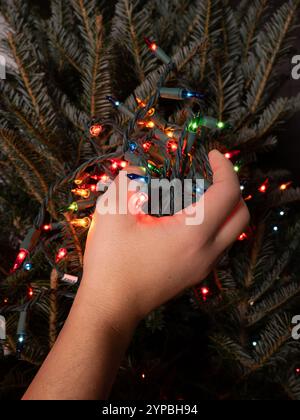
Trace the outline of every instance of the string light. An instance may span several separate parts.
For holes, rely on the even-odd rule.
[[[142,379],[145,379],[146,377],[145,373],[142,373],[141,376]]]
[[[141,108],[145,108],[146,107],[146,103],[141,100],[141,99],[137,97],[135,98],[138,104]],[[147,113],[147,116],[151,117],[152,116],[153,116],[155,112],[155,108],[153,107],[149,109]]]
[[[287,182],[289,183],[284,183],[280,185],[279,189],[282,191],[284,191],[288,189],[288,187],[293,183],[291,182]]]
[[[10,301],[8,300],[10,299],[6,298],[3,300],[4,304],[6,304]]]
[[[136,151],[136,150],[138,146],[136,142],[130,142],[129,145],[129,150],[132,152]]]
[[[224,156],[228,159],[232,159],[234,157],[239,155],[240,153],[240,151],[238,150],[233,150],[235,151],[231,151],[226,153],[225,154]]]
[[[198,92],[192,91],[186,90],[188,89],[179,88],[175,88],[161,87],[159,91],[161,97],[164,98],[169,99],[182,100],[190,98],[196,98],[201,99],[205,96],[204,95]]]
[[[70,211],[77,212],[78,210],[78,204],[75,202],[71,203],[68,207],[69,212]]]
[[[281,210],[279,213],[280,216],[284,216],[285,215],[285,211]]]
[[[244,232],[240,235],[239,235],[238,239],[239,241],[243,241],[247,239],[248,237],[248,235]]]
[[[150,149],[152,145],[150,141],[146,141],[148,142],[143,143],[142,148],[143,146],[144,151],[147,153]]]
[[[65,248],[60,248],[58,251],[57,255],[56,256],[56,263],[60,262],[60,261],[66,257],[67,253],[67,249]]]
[[[299,377],[300,373],[300,367],[298,367],[295,369],[295,372]]]
[[[80,219],[75,219],[71,220],[71,224],[76,227],[89,228],[91,223],[91,219],[89,217],[85,217]]]
[[[23,267],[25,267],[23,268],[27,271],[31,271],[32,267],[32,263],[28,262],[26,262]]]
[[[240,185],[240,190],[243,191],[245,190],[245,186],[244,185]]]
[[[95,124],[90,127],[90,133],[92,137],[98,137],[101,133],[103,130],[103,128],[101,124]]]
[[[259,192],[264,193],[266,192],[269,184],[269,180],[267,178],[265,181],[258,189]]]
[[[161,170],[160,169],[156,167],[154,163],[150,161],[148,161],[147,165],[150,170],[155,173],[159,175],[161,174]]]
[[[106,96],[106,99],[116,108],[121,112],[126,115],[126,116],[130,118],[134,118],[134,113],[128,109],[125,105],[118,100],[111,96]]]
[[[120,163],[120,167],[123,169],[127,167],[128,163],[125,161],[121,161]]]
[[[17,270],[24,262],[27,257],[29,254],[28,250],[24,249],[20,249],[18,254],[17,255],[15,262],[13,266],[13,271]]]
[[[169,64],[171,60],[171,59],[155,42],[146,37],[144,37],[144,39],[147,45],[151,52],[152,52],[165,64]]]
[[[81,197],[85,199],[88,198],[89,198],[90,194],[90,190],[88,189],[82,188],[78,188],[76,189],[72,189],[71,191],[72,193]]]
[[[273,229],[274,232],[278,232],[279,228],[278,226],[274,226]]]
[[[171,151],[175,152],[178,148],[178,146],[176,142],[174,141],[169,141],[168,143],[168,147]]]
[[[89,174],[85,173],[83,174],[79,177],[74,180],[74,182],[76,185],[80,185],[84,183],[90,176]]]
[[[46,232],[51,230],[52,228],[51,224],[46,224],[42,226],[42,230],[46,231]]]
[[[257,347],[258,343],[255,341],[253,341],[252,344],[253,347]]]
[[[32,298],[34,294],[33,288],[31,286],[30,288],[29,286],[28,291],[27,293],[29,298]]]
[[[249,195],[243,199],[245,200],[243,201],[250,201],[253,197],[251,194]]]
[[[234,165],[234,170],[235,172],[239,172],[240,168],[240,166],[238,165]]]
[[[174,132],[175,131],[169,128],[165,130],[165,133],[169,138],[173,138]]]

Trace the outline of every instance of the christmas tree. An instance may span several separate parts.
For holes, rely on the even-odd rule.
[[[146,167],[145,183],[154,178],[206,178],[205,188],[209,187],[211,174],[206,153],[216,147],[232,161],[240,179],[242,193],[251,211],[251,225],[237,240],[204,282],[150,314],[139,327],[121,367],[112,394],[115,399],[300,399],[300,345],[292,336],[292,317],[297,314],[300,289],[297,270],[300,247],[299,201],[300,193],[287,170],[266,166],[264,156],[276,146],[279,131],[300,108],[300,96],[287,98],[276,95],[281,82],[280,70],[293,51],[294,31],[299,19],[299,0],[290,0],[273,11],[266,0],[242,1],[235,8],[226,0],[163,1],[119,0],[115,3],[92,0],[51,0],[43,11],[30,1],[15,0],[8,2],[0,0],[0,10],[7,25],[1,49],[7,58],[6,80],[1,80],[0,138],[1,142],[1,209],[2,213],[0,307],[2,334],[0,338],[2,356],[0,374],[2,398],[9,398],[22,394],[55,341],[67,315],[81,278],[85,240],[101,185],[106,185],[129,163]]]

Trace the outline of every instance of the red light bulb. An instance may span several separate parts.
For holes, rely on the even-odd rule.
[[[62,260],[62,259],[66,257],[67,253],[67,249],[65,248],[60,248],[58,251],[57,255],[56,256],[56,262],[58,262]]]
[[[151,142],[147,142],[143,143],[142,148],[143,146],[144,151],[147,153],[151,147]]]
[[[258,188],[259,192],[264,193],[266,192],[268,187],[269,181],[268,179]]]
[[[178,148],[178,146],[176,142],[174,141],[169,141],[168,144],[169,150],[170,148],[172,152],[173,151],[175,152]]]
[[[125,161],[121,161],[120,166],[120,167],[124,169],[125,167],[126,169],[127,163],[126,161]]]
[[[298,368],[300,367],[296,368],[295,373],[296,371],[296,374],[300,376],[300,368]]]
[[[201,292],[203,296],[207,296],[209,293],[209,289],[207,287],[203,287],[202,289],[201,287]]]
[[[51,225],[50,224],[47,224],[43,225],[42,229],[45,231],[50,231],[51,229]]]
[[[20,249],[20,250],[17,256],[12,270],[14,271],[18,269],[23,263],[29,253],[26,249]]]
[[[118,167],[118,166],[117,162],[113,162],[111,166],[112,169],[116,170]]]
[[[242,241],[248,238],[248,237],[246,233],[242,233],[238,238],[239,241]]]
[[[98,137],[101,133],[103,129],[102,125],[98,124],[97,124],[90,126],[90,133],[92,137]]]
[[[32,288],[30,288],[32,287],[28,288],[28,297],[31,298],[33,297],[34,293]]]
[[[90,186],[90,191],[95,192],[97,188],[97,185],[94,184]]]

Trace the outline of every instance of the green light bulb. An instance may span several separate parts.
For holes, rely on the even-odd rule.
[[[237,172],[239,172],[240,168],[238,165],[235,165],[234,167],[234,171]]]
[[[68,210],[76,212],[78,211],[78,204],[75,202],[73,202],[73,204],[72,202],[68,208]]]
[[[225,123],[221,121],[220,120],[217,124],[217,126],[220,130],[221,129],[225,128]]]

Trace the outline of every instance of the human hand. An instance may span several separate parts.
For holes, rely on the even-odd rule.
[[[204,220],[201,225],[186,225],[186,212],[172,216],[157,218],[145,214],[135,215],[129,214],[99,215],[96,210],[88,236],[84,259],[84,274],[81,286],[89,301],[93,302],[96,309],[98,301],[113,318],[121,329],[124,322],[137,322],[154,309],[186,289],[198,283],[208,275],[217,259],[224,250],[233,243],[249,222],[249,212],[240,194],[240,185],[231,163],[219,151],[211,151],[209,158],[213,172],[213,184],[195,206],[199,206],[204,199]],[[118,177],[115,181],[118,189]]]

